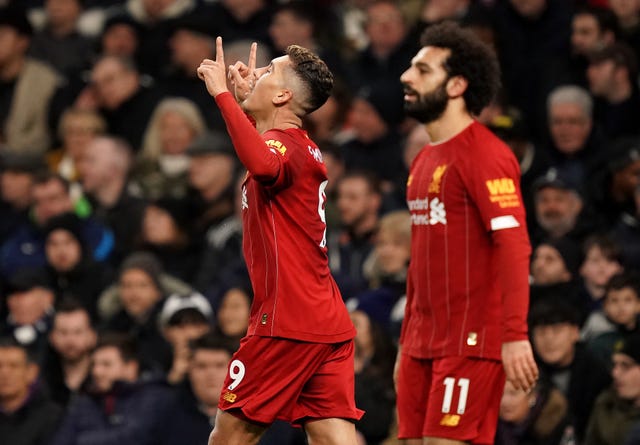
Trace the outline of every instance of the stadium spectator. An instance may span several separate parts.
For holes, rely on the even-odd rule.
[[[54,311],[55,296],[51,284],[43,270],[39,269],[23,268],[14,273],[7,282],[4,291],[4,295],[8,311],[6,318],[0,322],[0,335],[12,337],[29,351],[30,356],[41,364],[46,350],[47,336],[51,328]]]
[[[637,58],[640,58],[640,3],[634,0],[608,0],[609,6],[615,15],[617,19],[620,30],[620,38],[625,41],[633,48]]]
[[[2,440],[8,444],[33,445],[41,445],[49,442],[55,432],[63,413],[62,408],[46,398],[38,382],[39,367],[29,354],[26,348],[13,340],[5,338],[0,338],[0,433]]]
[[[46,167],[39,156],[24,155],[9,153],[3,153],[0,157],[0,213],[4,216],[0,220],[0,247],[4,242],[18,227],[28,224],[29,218],[29,212],[32,202],[32,191],[38,171],[44,170]]]
[[[91,385],[89,393],[78,398],[71,404],[53,440],[50,445],[79,445],[84,444],[121,445],[156,445],[159,441],[159,431],[172,394],[163,384],[156,381],[143,379],[140,375],[140,364],[135,343],[124,335],[106,334],[100,337],[92,354],[91,377]]]
[[[113,234],[110,229],[90,214],[90,210],[84,200],[73,200],[69,183],[60,176],[44,172],[36,175],[32,189],[32,202],[29,213],[30,217],[27,221],[16,228],[2,246],[0,253],[0,271],[3,277],[8,277],[18,269],[24,267],[42,267],[46,264],[44,228],[51,218],[67,212],[74,212],[82,217],[81,229],[83,238],[91,254],[96,261],[105,261],[111,254],[113,250]]]
[[[136,153],[140,150],[143,136],[153,111],[161,98],[160,94],[156,88],[143,83],[140,73],[132,60],[120,56],[104,55],[99,58],[93,66],[91,73],[91,84],[82,91],[76,101],[76,106],[99,111],[107,123],[108,132],[113,135],[121,137],[127,141]]]
[[[613,381],[613,385],[602,392],[598,397],[593,408],[586,433],[585,445],[615,445],[625,443],[625,439],[633,426],[640,420],[640,413],[637,407],[640,396],[640,334],[634,334],[616,345],[612,357],[613,367],[611,374]]]
[[[202,115],[194,103],[187,99],[175,97],[163,99],[156,108],[146,131],[141,152],[138,155],[133,173],[134,181],[141,187],[143,196],[151,201],[166,197],[180,199],[186,197],[188,192],[188,173],[190,160],[186,152],[189,145],[193,143],[195,139],[203,134],[206,127]]]
[[[348,119],[354,137],[340,144],[340,149],[343,155],[346,170],[367,170],[373,173],[382,181],[383,190],[390,192],[404,189],[403,173],[404,165],[402,157],[402,145],[399,127],[404,117],[402,111],[402,94],[400,84],[390,85],[379,82],[359,89],[351,104]]]
[[[572,428],[569,423],[568,402],[562,393],[548,382],[542,380],[528,393],[513,387],[510,382],[506,382],[501,401],[499,419],[494,445],[513,445],[536,444],[558,445],[563,444],[562,440],[566,438],[567,443],[572,432]]]
[[[168,43],[175,22],[184,16],[194,12],[197,5],[196,0],[169,0],[161,1],[139,0],[128,0],[124,5],[124,12],[134,20],[139,31],[139,43],[137,59],[141,71],[155,78],[161,76],[169,63],[170,55]]]
[[[122,308],[112,317],[104,323],[103,329],[126,334],[132,337],[140,348],[138,355],[140,364],[145,371],[149,371],[154,375],[164,376],[171,366],[171,347],[162,335],[158,321],[160,311],[167,296],[160,280],[162,272],[162,267],[158,260],[151,254],[143,252],[134,252],[123,260],[119,273],[118,282],[119,297]]]
[[[174,386],[182,383],[189,370],[189,365],[192,354],[189,343],[211,331],[213,318],[213,311],[208,301],[201,294],[193,293],[185,295],[173,294],[166,299],[158,318],[163,335],[172,347],[172,364],[167,376],[167,381]],[[215,398],[216,403],[220,393],[220,388],[213,388],[218,390]]]
[[[571,46],[572,52],[570,61],[572,71],[573,83],[583,87],[587,87],[586,71],[588,66],[588,56],[595,51],[599,51],[608,46],[616,42],[618,32],[617,19],[611,10],[603,7],[583,6],[575,11],[573,15],[571,27]]]
[[[132,166],[132,155],[130,147],[124,140],[109,136],[97,137],[87,146],[79,168],[82,187],[90,202],[95,216],[113,230],[115,244],[111,258],[112,264],[116,265],[133,250],[136,240],[139,239],[146,202],[132,193],[129,180],[129,173]]]
[[[126,13],[114,13],[105,20],[99,40],[99,54],[115,56],[138,61],[137,57],[139,50],[141,30],[134,19]]]
[[[55,94],[62,85],[62,79],[53,69],[41,62],[30,58],[26,55],[33,34],[33,30],[21,6],[11,6],[0,9],[0,80],[0,142],[7,145],[5,150],[42,155],[51,145],[52,137],[49,127],[49,106]]]
[[[363,49],[357,52],[348,63],[348,84],[356,91],[362,87],[376,83],[392,86],[397,86],[399,77],[409,64],[411,59],[417,50],[415,39],[410,41],[408,24],[401,9],[397,3],[389,0],[380,0],[366,3],[364,28],[369,44]]]
[[[579,342],[579,321],[572,307],[556,298],[555,302],[533,306],[530,313],[529,322],[532,335],[532,341],[541,371],[541,378],[547,379],[562,392],[568,401],[569,415],[579,443],[584,439],[587,423],[596,398],[601,391],[609,384],[610,378],[606,367]]]
[[[61,406],[66,408],[76,398],[88,389],[90,381],[91,354],[96,344],[97,335],[92,323],[90,313],[76,300],[67,298],[57,305],[49,338],[49,346],[41,372],[41,378],[53,400]]]
[[[67,78],[76,82],[80,81],[81,72],[90,67],[91,58],[93,54],[92,41],[86,36],[81,34],[78,29],[78,22],[84,8],[82,0],[44,0],[45,22],[41,30],[34,32],[29,51],[31,56],[50,65]]]
[[[235,265],[242,258],[241,247],[241,222],[235,206],[236,180],[238,162],[229,137],[225,134],[216,132],[206,134],[194,141],[186,151],[190,157],[189,178],[190,185],[197,191],[197,214],[193,228],[194,240],[203,244],[203,252],[199,260],[200,264],[194,275],[194,286],[209,296],[217,294],[220,289],[226,266]]]
[[[60,301],[67,297],[75,297],[82,303],[89,313],[93,320],[97,320],[97,303],[99,295],[110,284],[113,277],[109,266],[103,263],[95,262],[88,251],[87,246],[82,237],[82,222],[74,213],[66,213],[51,218],[44,229],[45,253],[47,261],[46,268],[51,285],[56,295],[56,301]]]
[[[588,178],[598,169],[603,147],[600,133],[593,125],[593,100],[587,91],[575,85],[565,85],[554,89],[549,95],[547,100],[548,114],[548,126],[551,144],[548,151],[552,164],[563,178],[584,189]]]
[[[640,95],[637,84],[638,72],[638,63],[633,50],[624,43],[620,42],[589,54],[589,65],[587,71],[590,92],[596,99],[594,111],[594,120],[604,132],[605,137],[612,139],[621,137],[638,135],[640,131],[635,121],[631,117],[640,106]]]
[[[337,185],[337,205],[340,217],[341,228],[328,234],[329,256],[329,264],[344,298],[347,299],[356,295],[368,287],[363,267],[374,247],[373,236],[378,223],[379,213],[382,203],[382,196],[377,178],[370,173],[359,171],[351,171],[345,173]]]
[[[87,145],[97,136],[103,135],[106,130],[106,122],[97,112],[75,108],[69,108],[61,115],[58,127],[58,136],[62,144],[60,147],[47,153],[46,159],[50,170],[55,173],[60,175],[66,180],[73,184],[79,180],[78,167],[84,154]]]
[[[609,237],[605,235],[594,234],[588,237],[583,244],[583,260],[579,270],[579,273],[582,279],[582,290],[583,298],[591,310],[600,308],[601,301],[605,294],[605,290],[610,279],[615,275],[623,271],[622,259],[619,245]]]
[[[175,400],[169,409],[169,417],[163,425],[161,437],[159,445],[203,444],[207,442],[215,421],[218,402],[231,358],[235,350],[235,345],[226,339],[210,334],[205,334],[193,339],[185,346],[185,368],[186,380],[180,384],[177,390]]]
[[[588,348],[609,367],[612,353],[617,342],[634,333],[640,331],[639,319],[640,311],[640,281],[636,273],[628,273],[614,275],[608,283],[606,293],[603,300],[601,309],[592,312],[582,331],[583,340],[587,342]]]

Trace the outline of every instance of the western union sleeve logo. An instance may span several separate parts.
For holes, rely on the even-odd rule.
[[[271,139],[266,141],[266,145],[270,147],[275,148],[280,154],[284,156],[287,150],[286,146],[281,142],[277,140]]]
[[[518,207],[521,205],[516,190],[515,184],[512,178],[499,178],[497,179],[486,180],[486,185],[489,193],[490,201],[493,203],[497,203],[502,208]]]
[[[440,165],[434,170],[431,182],[428,189],[428,193],[440,193],[440,186],[442,178],[447,168],[447,165]]]

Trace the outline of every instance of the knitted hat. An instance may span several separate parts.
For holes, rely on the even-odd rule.
[[[582,252],[579,245],[578,245],[573,241],[564,237],[557,239],[548,239],[539,244],[542,245],[547,245],[558,251],[563,260],[568,271],[575,277],[582,263]]]
[[[181,315],[189,311],[201,315],[201,320],[206,323],[211,322],[213,315],[213,311],[209,302],[204,296],[198,293],[192,293],[187,295],[172,294],[165,302],[159,316],[159,322],[162,327],[170,326],[176,324]]]
[[[572,325],[579,326],[580,322],[580,316],[579,311],[568,303],[562,300],[563,296],[558,294],[557,298],[551,299],[534,303],[529,311],[528,322],[531,329],[538,326],[547,326],[556,324],[567,323]]]
[[[134,252],[123,261],[120,269],[119,278],[127,271],[133,269],[140,270],[146,273],[154,283],[158,289],[163,289],[160,280],[163,270],[161,263],[153,254],[146,252]]]
[[[68,212],[58,215],[57,215],[48,220],[44,228],[44,236],[45,241],[54,230],[65,230],[73,236],[82,247],[85,243],[82,233],[82,222],[76,214]]]
[[[619,353],[624,354],[630,357],[638,364],[640,364],[640,334],[634,333],[627,336],[623,339],[617,342],[614,346],[614,353]]]

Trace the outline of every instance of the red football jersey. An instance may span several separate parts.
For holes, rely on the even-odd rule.
[[[519,183],[519,165],[509,148],[482,125],[475,122],[451,139],[441,143],[428,145],[421,151],[412,164],[407,185],[407,200],[412,219],[412,243],[407,292],[407,304],[401,339],[403,352],[419,358],[432,358],[450,356],[472,356],[500,360],[502,342],[527,339],[526,317],[528,308],[528,269],[530,250]]]
[[[297,129],[271,130],[262,135],[267,147],[279,158],[280,165],[278,177],[272,183],[262,183],[249,173],[242,187],[243,249],[254,292],[248,335],[274,336],[312,342],[331,343],[344,341],[354,337],[355,330],[336,284],[329,271],[327,253],[325,216],[324,212],[326,196],[324,190],[327,184],[327,174],[320,150],[308,137],[305,131]]]

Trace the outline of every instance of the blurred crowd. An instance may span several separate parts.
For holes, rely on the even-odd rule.
[[[502,93],[477,118],[506,142],[521,164],[523,195],[532,245],[530,334],[542,376],[534,391],[527,394],[505,385],[496,445],[640,444],[640,96],[639,92],[640,0],[307,0],[0,0],[0,442],[11,444],[206,444],[229,359],[246,331],[252,292],[241,250],[240,189],[245,173],[228,138],[220,113],[195,72],[202,59],[215,57],[215,36],[223,36],[227,63],[247,59],[251,42],[258,41],[258,66],[263,66],[293,43],[315,50],[335,73],[335,89],[327,103],[307,118],[305,128],[320,148],[328,171],[327,238],[330,265],[356,327],[356,395],[358,407],[368,412],[357,425],[361,444],[395,443],[393,368],[404,309],[411,222],[404,198],[408,169],[415,155],[430,140],[425,128],[404,116],[400,77],[419,48],[419,35],[432,23],[454,19],[496,50],[502,69]],[[276,422],[260,444],[298,445],[306,443],[301,430]]]

